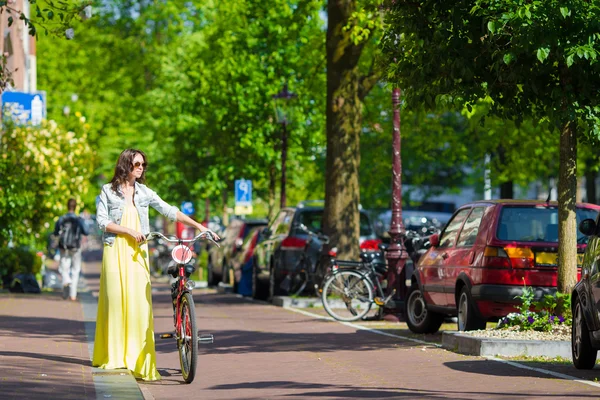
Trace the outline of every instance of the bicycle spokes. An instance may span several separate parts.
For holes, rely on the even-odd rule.
[[[371,307],[373,294],[371,286],[368,279],[355,272],[349,271],[343,271],[332,276],[324,285],[323,301],[329,314],[335,318],[341,320],[353,320],[365,314]]]

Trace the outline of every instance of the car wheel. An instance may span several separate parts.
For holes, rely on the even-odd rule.
[[[218,283],[218,281],[215,276],[212,263],[209,258],[207,269],[207,282],[209,286],[216,286]]]
[[[467,331],[485,329],[487,323],[486,319],[481,318],[478,316],[471,298],[469,289],[465,286],[461,290],[457,305],[457,321],[458,331]]]
[[[572,323],[572,338],[571,342],[572,346],[572,358],[574,366],[578,369],[591,369],[595,366],[598,350],[593,348],[591,342],[587,325],[583,313],[583,307],[579,298],[576,303]]]
[[[222,264],[222,274],[221,281],[226,284],[230,284],[229,277],[230,276],[229,271],[229,267],[226,262],[226,260],[223,260],[221,266]]]
[[[268,302],[272,302],[274,297],[280,295],[280,291],[278,287],[279,283],[276,278],[275,272],[275,268],[271,266],[270,270],[269,283],[269,289]]]
[[[434,333],[438,331],[445,317],[441,314],[433,312],[427,309],[427,305],[421,291],[418,286],[419,285],[414,284],[410,287],[405,306],[405,311],[407,324],[410,330],[415,333]]]
[[[255,261],[253,266],[252,273],[252,297],[255,299],[261,300],[265,300],[266,298],[264,291],[265,293],[265,291],[258,278],[258,268]]]

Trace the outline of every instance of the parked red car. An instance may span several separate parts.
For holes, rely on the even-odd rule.
[[[483,329],[488,320],[505,316],[514,311],[524,284],[534,289],[535,301],[539,300],[546,294],[555,294],[557,284],[558,210],[556,202],[517,200],[494,200],[476,202],[464,205],[457,210],[440,234],[431,237],[431,247],[421,258],[411,278],[411,285],[405,301],[407,323],[412,332],[423,333],[437,332],[445,316],[457,316],[459,331]],[[577,203],[577,223],[588,218],[595,220],[600,210],[600,206]],[[581,266],[588,237],[577,231],[578,262]]]

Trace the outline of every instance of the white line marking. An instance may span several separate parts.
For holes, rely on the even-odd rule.
[[[301,310],[288,307],[282,307],[282,308],[318,319],[332,321],[361,330],[365,330],[385,336],[397,338],[414,342],[421,344],[433,346],[441,348],[441,345],[412,338],[400,335],[393,334],[379,330],[347,322],[337,321],[331,317],[327,317]],[[600,383],[590,381],[581,379],[568,375],[548,370],[528,366],[515,362],[501,359],[489,356],[484,356],[483,358],[494,361],[507,364],[517,368],[529,370],[567,380],[600,388]]]
[[[600,388],[600,383],[595,382],[581,379],[568,375],[560,373],[539,368],[531,367],[511,361],[505,360],[490,356],[489,355],[486,359],[499,362],[507,364],[515,367],[538,372],[543,374],[550,375],[555,377],[580,383]]]
[[[404,336],[390,333],[356,324],[348,322],[337,321],[330,317],[326,317],[316,314],[311,313],[303,310],[296,309],[289,307],[282,307],[284,309],[299,313],[319,319],[337,322],[344,325],[357,329],[362,330],[366,330],[378,334],[385,336],[392,337],[414,342],[425,345],[437,347],[441,347],[441,345],[436,343],[429,342]]]

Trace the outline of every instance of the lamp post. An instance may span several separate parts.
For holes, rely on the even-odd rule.
[[[287,104],[289,100],[297,97],[297,95],[289,91],[286,82],[281,91],[273,96],[277,122],[282,125],[281,154],[281,185],[280,208],[284,208],[286,205],[286,170],[287,148],[287,125],[289,124],[287,112]]]
[[[389,233],[391,238],[391,242],[386,255],[388,261],[387,286],[388,296],[395,288],[396,292],[395,298],[404,302],[406,291],[405,279],[403,279],[403,274],[405,266],[408,256],[403,240],[405,232],[402,219],[402,178],[401,155],[400,112],[400,98],[401,92],[399,88],[395,88],[392,93],[393,117],[393,158],[392,181],[392,213]],[[400,308],[401,303],[394,301],[392,306],[383,311],[385,320],[398,321],[397,314],[402,311]]]

